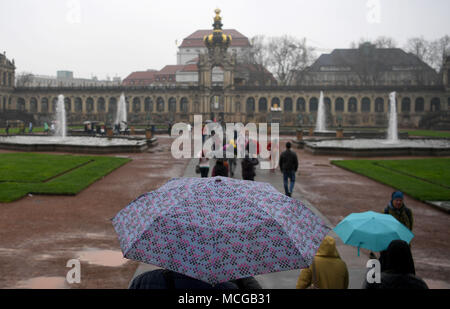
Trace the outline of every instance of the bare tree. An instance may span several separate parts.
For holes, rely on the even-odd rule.
[[[266,41],[267,41],[264,35],[257,35],[250,39],[251,46],[243,55],[241,60],[243,64],[247,64],[251,66],[254,72],[253,76],[248,76],[249,79],[252,79],[252,81],[256,81],[259,85],[265,85],[270,77],[266,68],[268,67],[269,63],[269,55]]]
[[[16,75],[16,87],[22,87],[31,86],[31,84],[33,80],[33,74],[29,72],[21,72]]]
[[[268,45],[269,63],[269,70],[274,73],[280,85],[291,85],[298,72],[305,70],[308,66],[312,64],[315,58],[314,48],[307,45],[306,38],[300,39],[285,35],[281,37],[271,37]]]
[[[395,48],[397,47],[397,43],[393,38],[385,36],[380,36],[373,40],[366,38],[361,38],[357,41],[354,41],[350,43],[350,48],[354,49],[358,49],[359,47],[365,43],[370,43],[374,45],[378,48]]]
[[[415,55],[421,60],[425,62],[429,61],[430,49],[430,42],[425,39],[422,37],[414,37],[416,38],[411,38],[407,40],[405,47],[406,51]]]
[[[447,34],[441,38],[431,42],[429,45],[429,49],[428,62],[435,70],[439,72],[442,68],[444,62],[445,56],[450,55],[450,38]]]
[[[374,45],[378,48],[395,48],[397,47],[397,43],[393,38],[384,36],[380,36],[374,41]]]

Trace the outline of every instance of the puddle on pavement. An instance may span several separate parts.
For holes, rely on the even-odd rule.
[[[93,264],[102,266],[113,267],[117,267],[123,265],[130,260],[123,258],[123,255],[121,251],[108,250],[92,249],[85,249],[87,250],[77,252],[78,257],[81,262],[88,262],[89,264]]]
[[[67,284],[66,283],[66,278],[62,277],[37,277],[28,280],[20,281],[18,284],[16,288],[21,289],[65,289],[69,288]]]

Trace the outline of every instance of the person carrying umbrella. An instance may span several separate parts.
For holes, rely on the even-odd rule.
[[[412,211],[408,208],[406,206],[403,201],[404,197],[403,193],[399,191],[392,192],[391,200],[387,207],[384,209],[384,213],[392,215],[395,218],[401,223],[407,227],[412,232],[414,221]]]
[[[400,240],[393,240],[385,251],[382,251],[380,259],[381,273],[381,283],[368,283],[367,280],[364,281],[363,288],[368,289],[428,289],[427,284],[420,278],[415,275],[415,267],[410,248],[407,242]]]
[[[312,285],[313,288],[328,289],[347,289],[349,284],[349,273],[345,262],[341,259],[336,247],[335,240],[332,236],[326,236],[322,242],[314,258],[312,265],[307,268],[301,270],[296,287],[298,289],[305,289]]]

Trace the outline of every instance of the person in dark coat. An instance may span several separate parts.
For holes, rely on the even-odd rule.
[[[381,283],[369,283],[365,280],[363,287],[367,289],[428,289],[427,284],[415,274],[415,268],[409,244],[402,240],[393,240],[390,244],[387,250],[381,252],[380,260],[381,272]]]
[[[219,176],[228,177],[228,169],[224,164],[224,163],[223,159],[217,159],[215,166],[213,168],[211,177]]]
[[[164,269],[159,269],[146,272],[134,278],[129,287],[129,289],[223,289],[261,289],[261,287],[257,281],[252,277],[239,279],[217,284],[214,286],[206,282],[172,271]]]
[[[245,181],[246,180],[254,181],[254,177],[256,176],[255,168],[259,163],[258,159],[249,157],[248,153],[246,153],[246,155],[244,159],[243,159],[241,163],[242,177]]]
[[[394,191],[391,196],[391,200],[387,207],[384,209],[384,213],[391,215],[404,225],[410,230],[412,231],[414,222],[412,211],[408,208],[406,206],[403,201],[404,197],[403,193],[399,191]]]
[[[291,143],[287,141],[286,146],[287,149],[281,154],[279,161],[279,165],[281,170],[283,174],[283,178],[285,193],[287,196],[291,196],[294,187],[295,181],[295,175],[297,171],[298,167],[298,160],[297,156],[295,152],[291,151]],[[290,187],[288,182],[290,178]]]

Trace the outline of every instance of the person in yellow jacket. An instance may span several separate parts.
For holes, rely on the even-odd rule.
[[[326,236],[320,246],[313,261],[309,268],[302,269],[296,286],[297,289],[305,289],[314,283],[314,288],[327,289],[347,289],[349,284],[349,276],[347,267],[344,261],[341,259],[337,250],[334,237]],[[313,277],[313,270],[315,275]]]

